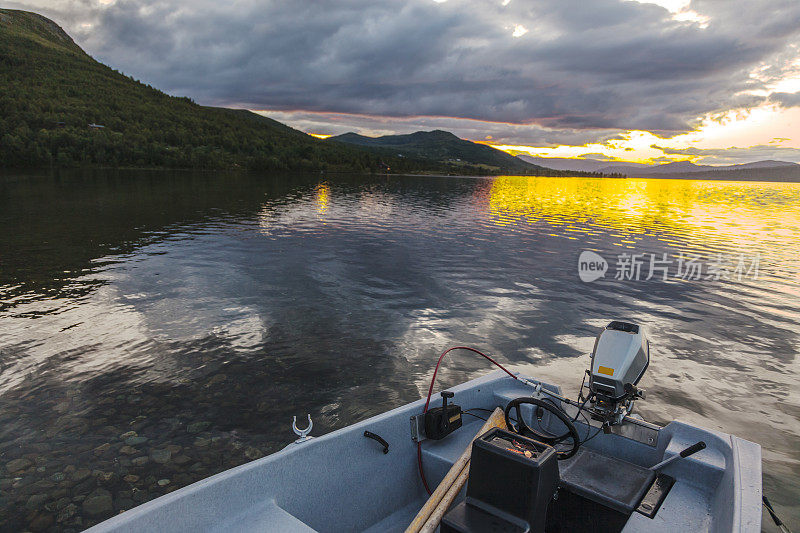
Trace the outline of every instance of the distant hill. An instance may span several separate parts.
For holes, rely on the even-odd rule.
[[[687,172],[663,172],[647,174],[632,177],[646,177],[696,179],[708,179],[742,181],[780,181],[795,182],[800,181],[800,164],[790,164],[785,166],[767,167],[735,168],[708,170],[704,169]]]
[[[717,166],[709,165],[698,165],[686,160],[656,165],[628,162],[608,162],[589,159],[543,158],[521,155],[517,157],[531,163],[540,164],[562,170],[578,170],[596,172],[607,174],[618,173],[633,177],[660,177],[677,178],[688,177],[700,179],[761,180],[796,181],[800,170],[800,165],[791,162],[771,160],[765,160],[741,164]]]
[[[450,166],[418,158],[380,155],[358,147],[321,141],[278,122],[249,111],[201,106],[184,97],[173,97],[111,69],[90,57],[54,22],[38,14],[0,8],[0,167],[56,166],[289,169],[298,170],[385,171],[387,166],[396,172],[448,172]],[[488,173],[484,167],[466,165],[459,169],[464,173]]]
[[[590,159],[550,158],[537,157],[525,155],[518,155],[517,158],[529,163],[557,170],[566,170],[609,173],[617,172],[616,167],[623,166],[632,168],[641,167],[647,167],[650,165],[635,163],[612,163],[605,161]]]
[[[419,157],[448,164],[457,167],[461,165],[479,165],[498,172],[517,173],[532,175],[561,175],[565,173],[552,169],[532,164],[490,146],[461,139],[452,133],[440,130],[420,131],[411,134],[368,137],[351,132],[328,138],[327,142],[356,145],[366,147],[379,153],[399,157]],[[574,175],[579,172],[568,172]]]
[[[704,165],[697,165],[688,161],[682,161],[659,165],[648,168],[629,169],[624,173],[633,177],[656,177],[735,180],[764,180],[793,181],[800,178],[800,165],[795,163],[770,160],[764,160],[750,163],[720,166]]]

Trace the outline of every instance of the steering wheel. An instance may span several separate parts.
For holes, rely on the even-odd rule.
[[[558,444],[570,438],[572,444],[571,448],[565,451],[557,451],[557,459],[562,460],[572,457],[577,451],[580,445],[580,438],[576,428],[564,411],[554,404],[537,398],[529,397],[521,397],[511,401],[505,408],[505,419],[506,425],[510,431],[542,442],[551,446]],[[567,427],[567,432],[560,436],[546,435],[536,431],[527,426],[523,420],[521,408],[522,404],[530,404],[548,411],[559,419]],[[515,410],[517,423],[513,424],[510,419],[509,414],[513,408]]]

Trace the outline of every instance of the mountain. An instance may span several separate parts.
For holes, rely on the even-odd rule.
[[[518,155],[517,158],[529,163],[557,170],[566,170],[609,173],[617,172],[616,168],[623,165],[627,168],[642,168],[650,166],[645,164],[624,162],[619,163],[590,159],[550,158],[537,157],[525,155]]]
[[[762,168],[775,168],[797,166],[797,163],[773,160],[763,160],[754,162],[742,164],[730,165],[722,168],[728,170]]]
[[[688,161],[680,161],[657,165],[650,166],[645,168],[639,167],[628,167],[628,174],[635,174],[644,176],[658,174],[677,174],[736,171],[741,170],[756,170],[800,166],[796,163],[770,160],[764,160],[744,164],[722,165],[698,165]]]
[[[765,160],[741,164],[717,166],[709,165],[698,165],[688,161],[680,161],[655,165],[630,162],[608,162],[589,159],[544,158],[520,155],[516,157],[525,161],[561,170],[589,171],[605,174],[622,174],[632,177],[691,177],[699,179],[762,179],[793,180],[800,170],[800,165],[791,162],[771,160]]]
[[[355,145],[368,148],[378,153],[400,157],[418,157],[451,165],[457,167],[470,164],[484,166],[488,169],[504,172],[542,175],[553,174],[553,170],[532,164],[490,146],[461,139],[452,133],[440,130],[422,131],[404,135],[390,135],[378,137],[368,137],[351,132],[328,138],[327,141],[333,143]]]
[[[645,170],[644,169],[640,171],[649,174],[674,173],[680,173],[693,172],[705,170],[711,170],[715,167],[708,165],[697,165],[689,161],[678,161],[652,166]]]
[[[639,175],[640,173],[648,171],[651,167],[650,165],[639,164],[635,163],[618,163],[606,166],[598,168],[598,172],[610,174],[613,173],[627,175]]]
[[[96,61],[88,55],[55,22],[35,13],[0,8],[0,167],[71,166],[287,169],[297,170],[384,171],[388,165],[394,172],[448,172],[451,166],[426,159],[378,154],[356,146],[325,142],[250,111],[200,106],[188,98],[171,96],[122,74]],[[467,174],[491,174],[483,165],[464,165],[458,170]]]
[[[699,179],[720,179],[753,180],[766,179],[791,180],[800,175],[800,165],[795,163],[770,160],[765,160],[742,164],[714,166],[710,165],[697,165],[688,161],[681,161],[663,164],[644,169],[630,169],[625,171],[626,175],[638,177],[667,177],[676,178],[689,177]]]
[[[632,177],[653,178],[674,178],[712,180],[751,181],[800,181],[800,165],[792,163],[782,166],[744,167],[746,165],[729,165],[722,168],[713,166],[711,171],[703,168],[686,172],[655,172],[650,174],[628,175]]]

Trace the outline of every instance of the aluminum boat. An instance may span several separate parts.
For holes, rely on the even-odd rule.
[[[643,327],[615,320],[599,334],[578,399],[565,398],[558,386],[501,369],[433,395],[435,374],[427,397],[314,439],[308,435],[311,428],[295,428],[300,438],[283,450],[200,481],[125,512],[90,528],[91,532],[209,531],[342,532],[463,531],[622,531],[627,533],[665,531],[759,532],[761,528],[761,453],[759,445],[734,436],[674,420],[662,427],[645,421],[633,413],[633,405],[645,395],[636,385],[649,364],[649,344]]]

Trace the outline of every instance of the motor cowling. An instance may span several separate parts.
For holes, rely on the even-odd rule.
[[[644,327],[631,323],[619,321],[612,321],[597,337],[592,355],[589,384],[590,391],[598,396],[613,399],[619,399],[629,394],[631,387],[637,385],[647,368],[650,360],[649,347],[649,341]]]

